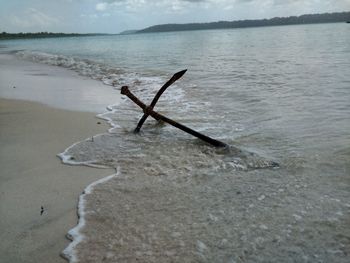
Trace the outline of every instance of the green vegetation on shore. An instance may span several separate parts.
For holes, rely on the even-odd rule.
[[[269,19],[246,20],[228,21],[222,21],[203,23],[170,24],[166,24],[156,25],[139,30],[127,30],[120,33],[120,35],[124,35],[142,33],[164,32],[181,31],[199,30],[222,29],[237,28],[258,27],[271,26],[292,25],[305,24],[328,23],[332,23],[343,22],[350,23],[350,12],[338,12],[334,13],[312,14],[307,14],[299,16],[281,17],[276,17]],[[56,33],[48,32],[26,33],[12,33],[2,32],[0,35],[0,40],[15,39],[49,38],[68,37],[95,36],[112,35],[114,34],[96,33],[81,34],[79,33]]]
[[[138,31],[136,33],[168,32],[175,31],[203,30],[214,29],[242,28],[251,27],[275,26],[286,25],[308,24],[323,23],[328,23],[343,22],[350,21],[350,12],[339,12],[337,13],[312,14],[308,14],[299,16],[281,17],[277,17],[269,19],[249,20],[227,21],[222,21],[206,23],[199,23],[177,24],[165,24],[152,26]]]
[[[107,35],[109,34],[92,34],[94,33],[88,34],[68,33],[57,33],[47,32],[27,33],[11,33],[3,32],[1,33],[0,34],[0,40],[15,39],[22,39],[41,38],[48,38],[67,37],[73,37],[88,36]]]

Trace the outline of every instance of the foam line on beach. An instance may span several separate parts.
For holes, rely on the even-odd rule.
[[[77,262],[78,260],[75,248],[78,244],[84,240],[84,235],[80,232],[86,224],[85,216],[87,212],[86,211],[86,202],[85,197],[91,194],[96,186],[100,184],[104,183],[108,181],[114,177],[120,175],[120,170],[118,166],[116,173],[103,178],[92,183],[87,186],[79,197],[77,212],[78,216],[78,224],[73,228],[69,230],[67,234],[67,238],[72,241],[62,252],[62,256],[70,262]],[[95,168],[111,168],[109,167],[95,164],[96,160],[89,161],[85,162],[80,162],[72,160],[72,155],[68,154],[69,150],[73,148],[81,142],[91,140],[91,138],[86,138],[85,140],[79,141],[75,143],[70,146],[63,152],[57,155],[61,159],[64,164],[73,165],[83,165]],[[112,119],[103,115],[116,112],[115,107],[120,104],[118,103],[106,106],[107,111],[106,111],[95,116],[101,119],[107,121],[111,128],[108,129],[108,133],[111,133],[113,129],[119,127]],[[103,134],[98,134],[94,136],[102,135]]]
[[[82,141],[87,141],[92,139],[90,138],[86,138],[85,140],[81,141],[79,141],[68,147],[64,152],[57,154],[57,155],[62,161],[62,163],[69,165],[84,165],[90,167],[97,168],[101,168],[106,169],[110,168],[110,167],[102,165],[98,165],[96,164],[97,160],[94,160],[83,162],[74,161],[73,156],[69,154],[68,153],[70,149],[71,149],[80,143],[84,142]],[[94,137],[101,135],[103,134],[98,134],[93,136]]]
[[[117,166],[116,173],[103,178],[92,183],[85,188],[83,192],[79,197],[78,208],[78,224],[68,232],[67,236],[72,242],[62,251],[62,256],[71,262],[78,262],[78,258],[76,254],[75,248],[78,244],[84,240],[84,234],[81,233],[81,229],[86,225],[85,215],[87,214],[86,207],[86,202],[85,197],[93,192],[94,188],[98,185],[106,182],[110,180],[115,177],[120,175],[120,170]]]
[[[67,148],[67,149],[63,152],[56,155],[61,159],[64,164],[71,165],[83,165],[95,168],[104,168],[104,169],[109,168],[111,167],[96,164],[97,160],[94,160],[83,162],[74,161],[73,156],[69,154],[68,155],[69,150],[73,148],[77,145],[85,141],[88,141],[92,139],[90,138],[86,138],[85,140],[79,141],[73,144]],[[112,119],[106,116],[103,116],[109,113],[116,113],[115,107],[119,105],[121,103],[117,103],[113,104],[106,107],[107,111],[104,112],[96,115],[96,117],[105,121],[109,124],[111,128],[108,129],[108,133],[112,133],[112,129],[120,127],[118,124],[114,123]],[[104,134],[102,132],[101,134],[97,134],[92,137],[94,137],[99,136]]]
[[[109,134],[110,133],[112,133],[113,129],[116,128],[120,128],[120,126],[118,124],[114,123],[112,119],[104,115],[111,113],[113,114],[117,112],[116,107],[121,103],[119,102],[114,104],[113,104],[106,107],[106,109],[109,111],[101,113],[97,115],[96,116],[96,117],[101,119],[107,121],[107,123],[112,127],[108,129]],[[122,100],[124,99],[123,97]]]

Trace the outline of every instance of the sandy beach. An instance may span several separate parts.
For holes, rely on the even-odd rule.
[[[27,62],[22,62],[10,55],[0,54],[0,96],[13,99],[0,99],[0,164],[1,168],[0,179],[0,230],[0,261],[4,263],[11,262],[66,262],[59,255],[69,242],[65,236],[68,230],[75,226],[77,222],[76,208],[79,195],[88,184],[113,173],[113,169],[94,169],[87,167],[70,166],[64,165],[56,155],[74,143],[96,134],[106,132],[108,125],[103,121],[95,117],[93,110],[97,111],[102,108],[102,99],[100,104],[96,104],[92,110],[88,108],[82,96],[66,94],[68,89],[73,87],[82,90],[85,86],[92,95],[102,85],[98,82],[82,78],[73,72],[59,68]],[[64,108],[74,99],[76,102],[74,108],[92,112],[82,112],[58,109],[34,102],[28,102],[23,100],[40,101],[49,105]],[[54,93],[48,100],[39,90],[46,90],[46,94]],[[116,95],[108,100],[105,105],[119,97]],[[37,74],[27,74],[31,70]]]

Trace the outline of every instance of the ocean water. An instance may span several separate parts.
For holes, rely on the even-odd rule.
[[[162,84],[179,70],[188,69],[187,73],[164,93],[155,109],[166,116],[229,145],[226,149],[215,148],[175,128],[148,118],[140,134],[132,133],[143,111],[126,97],[117,105],[108,105],[108,110],[98,115],[112,125],[108,132],[78,142],[59,155],[68,164],[116,168],[116,174],[87,187],[79,202],[79,225],[69,233],[73,242],[62,254],[73,262],[348,262],[350,250],[350,27],[346,24],[329,24],[147,34],[11,41],[2,42],[21,58],[71,69],[109,85],[118,93],[124,84],[145,103],[149,103]]]

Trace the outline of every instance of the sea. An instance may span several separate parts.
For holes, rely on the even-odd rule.
[[[71,69],[84,76],[99,80],[117,92],[126,84],[133,94],[146,104],[150,104],[157,91],[176,72],[187,68],[187,73],[166,90],[155,107],[155,111],[195,130],[225,143],[227,147],[214,147],[172,126],[149,117],[138,134],[133,132],[144,112],[125,95],[120,103],[106,106],[106,110],[97,116],[110,124],[110,130],[90,138],[83,138],[57,155],[67,164],[114,168],[116,173],[87,187],[79,199],[79,224],[69,232],[70,244],[63,252],[63,256],[72,262],[349,262],[350,252],[350,26],[345,23],[323,24],[139,34],[2,41],[18,58]]]

